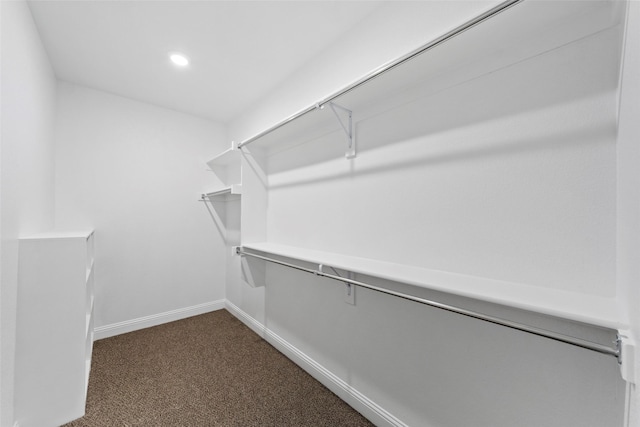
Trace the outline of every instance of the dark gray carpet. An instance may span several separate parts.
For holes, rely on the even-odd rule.
[[[86,415],[66,426],[244,426],[371,426],[372,424],[225,310],[202,315],[98,341],[94,346]]]

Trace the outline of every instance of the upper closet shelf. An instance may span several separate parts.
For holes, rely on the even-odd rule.
[[[613,298],[571,292],[480,277],[447,272],[359,257],[306,249],[271,243],[243,244],[242,249],[246,249],[339,269],[391,281],[488,302],[596,326],[615,329],[624,328],[627,322],[623,318],[618,302]]]
[[[255,142],[267,156],[290,147],[336,132],[344,136],[342,148],[347,147],[347,157],[351,157],[357,141],[353,131],[358,121],[375,112],[418,99],[511,65],[597,33],[620,23],[623,13],[621,1],[567,1],[545,2],[530,0],[508,0],[436,38],[415,50],[376,69],[340,90],[318,101],[261,132],[240,142],[236,147],[243,148]],[[354,118],[351,125],[351,112]]]

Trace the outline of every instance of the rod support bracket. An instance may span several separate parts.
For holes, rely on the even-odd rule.
[[[630,331],[619,331],[616,343],[618,351],[618,362],[620,367],[622,378],[629,383],[638,384],[638,375],[640,371],[635,353],[636,353],[636,343],[631,334]]]
[[[330,101],[325,105],[329,105],[336,118],[340,124],[347,138],[347,148],[345,154],[345,158],[350,159],[356,157],[355,139],[354,137],[353,126],[352,111],[339,105],[335,103]],[[344,120],[340,113],[345,116]],[[322,108],[323,106],[319,107]]]

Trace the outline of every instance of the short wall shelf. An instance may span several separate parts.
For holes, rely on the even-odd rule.
[[[238,200],[242,192],[242,185],[236,184],[221,189],[208,192],[201,194],[201,200],[206,201],[225,201]]]
[[[201,198],[202,201],[225,201],[238,200],[242,193],[241,176],[241,154],[239,150],[233,142],[231,147],[217,155],[205,163],[215,175],[220,183],[219,187],[202,193]]]
[[[215,172],[215,169],[220,167],[237,166],[239,167],[240,161],[240,151],[236,148],[232,147],[217,155],[205,163]]]

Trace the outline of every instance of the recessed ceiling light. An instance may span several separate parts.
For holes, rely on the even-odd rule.
[[[178,66],[183,67],[187,66],[189,63],[189,59],[184,55],[183,54],[174,52],[175,53],[170,53],[169,56],[171,60],[174,64]]]

